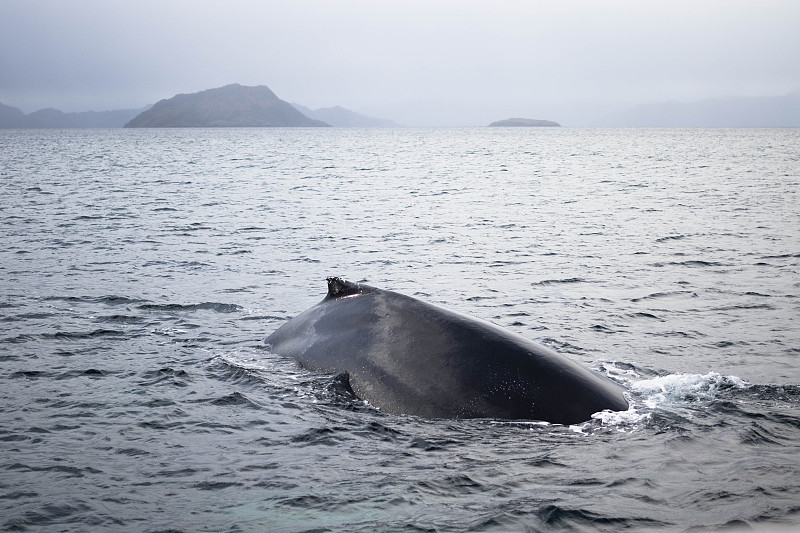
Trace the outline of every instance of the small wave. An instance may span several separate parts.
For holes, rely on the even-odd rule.
[[[176,232],[176,234],[188,235],[188,232],[191,232],[205,230],[209,230],[214,229],[202,223],[191,223],[191,224],[180,226],[182,225],[174,225],[165,229],[165,232],[169,233],[172,232]]]
[[[3,338],[0,342],[5,343],[16,344],[20,344],[28,342],[34,340],[34,336],[26,334],[21,334],[11,337]],[[1,356],[4,357],[9,357],[7,356]]]
[[[603,515],[588,509],[568,508],[550,504],[537,511],[538,518],[549,527],[558,527],[564,530],[581,530],[585,528],[595,529],[601,526],[610,527],[618,531],[629,529],[662,528],[669,524],[653,519],[647,518],[625,518]]]
[[[292,390],[286,388],[285,384],[271,382],[269,373],[262,359],[255,357],[246,358],[236,354],[227,354],[214,357],[208,361],[206,370],[207,376],[222,382],[245,387],[251,385],[262,387],[266,385],[274,385],[279,390]],[[296,364],[292,360],[291,365]]]
[[[0,436],[0,442],[18,442],[27,441],[31,439],[30,437],[23,435],[13,434],[4,435]]]
[[[659,238],[658,238],[654,241],[658,243],[665,242],[672,240],[681,240],[687,237],[686,235],[670,235],[672,236],[667,236]]]
[[[772,429],[765,426],[765,424],[754,421],[750,427],[743,430],[739,435],[740,443],[755,446],[772,445],[781,446],[786,439],[781,435]]]
[[[635,312],[637,313],[632,313],[628,314],[629,317],[634,318],[643,318],[656,320],[661,321],[663,322],[664,320],[655,315],[651,313],[643,312]]]
[[[95,321],[98,322],[118,324],[139,324],[145,322],[144,318],[136,316],[116,314],[115,315],[101,316],[96,318]]]
[[[630,299],[631,302],[638,302],[646,300],[658,299],[671,297],[682,296],[686,296],[695,297],[698,295],[692,291],[672,291],[668,292],[655,292],[645,296]]]
[[[389,442],[394,442],[401,436],[400,432],[394,429],[374,421],[365,425],[363,428],[354,430],[353,434],[361,435],[371,439],[377,439]]]
[[[551,279],[542,280],[531,284],[533,286],[547,286],[564,284],[583,283],[587,281],[585,279],[576,277],[571,278]]]
[[[34,313],[24,313],[12,316],[3,317],[1,320],[5,322],[14,322],[28,320],[39,320],[52,318],[56,315],[52,313],[42,312],[36,312]]]
[[[740,310],[761,309],[765,309],[772,310],[776,308],[769,304],[736,304],[725,306],[712,308],[711,311],[725,311]]]
[[[204,481],[198,483],[193,486],[199,490],[218,490],[227,488],[232,487],[239,487],[243,485],[242,483],[236,482],[210,481]]]
[[[475,494],[483,491],[486,486],[465,474],[460,474],[446,477],[442,479],[434,479],[417,482],[415,487],[412,490],[423,493],[430,494],[436,494],[451,497],[458,495]]]
[[[83,477],[87,474],[95,474],[101,471],[91,467],[82,468],[66,465],[38,466],[32,466],[20,463],[15,463],[4,467],[7,470],[36,473],[55,473],[65,477]]]
[[[318,445],[333,446],[342,441],[348,432],[347,428],[338,426],[330,427],[313,428],[291,437],[291,441],[302,446],[314,446]]]
[[[479,302],[485,300],[490,300],[496,298],[493,296],[473,296],[466,298],[465,302],[466,301],[473,302]]]
[[[53,333],[42,334],[41,337],[45,339],[76,340],[97,338],[102,337],[123,337],[128,335],[125,332],[116,330],[102,329],[96,329],[96,330],[84,332],[79,331],[75,332],[64,331]]]
[[[71,379],[71,378],[80,377],[98,378],[106,376],[108,372],[98,369],[94,368],[90,368],[86,370],[73,370],[65,372],[55,377],[56,380]]]
[[[5,494],[0,495],[0,500],[14,500],[31,498],[35,498],[39,496],[39,492],[29,491],[16,491]]]
[[[601,324],[596,324],[591,326],[590,326],[589,330],[590,329],[597,332],[607,334],[614,334],[619,332],[619,331],[608,327]]]
[[[220,313],[233,313],[241,311],[243,309],[240,305],[214,302],[204,302],[197,304],[144,304],[137,307],[142,310],[155,311],[182,312],[189,312],[201,310],[209,310]]]
[[[774,384],[772,385],[751,385],[749,389],[759,401],[780,402],[789,405],[800,405],[800,385],[782,385]]]
[[[657,262],[650,265],[657,268],[661,268],[665,266],[684,266],[693,268],[700,267],[718,267],[725,266],[723,263],[711,261],[699,260],[686,260],[688,261],[666,262]]]
[[[208,400],[212,404],[218,406],[241,406],[255,408],[261,407],[259,405],[248,398],[244,395],[238,392],[233,392],[232,394]]]
[[[133,457],[151,455],[151,452],[146,451],[138,448],[122,448],[118,449],[113,452],[120,455],[124,455]]]
[[[140,385],[147,386],[155,385],[165,383],[183,387],[187,385],[186,381],[190,378],[187,372],[183,370],[175,370],[169,367],[164,367],[157,370],[147,371],[142,375],[143,380],[140,381]]]
[[[18,371],[11,374],[10,377],[14,378],[37,379],[43,377],[51,377],[52,373],[42,371],[34,370],[24,370],[22,371]]]
[[[250,250],[240,249],[235,251],[227,252],[219,252],[216,254],[217,256],[232,255],[236,255],[249,254],[253,252]]]
[[[253,226],[249,226],[234,231],[234,233],[239,233],[256,232],[267,231],[266,227]]]
[[[249,315],[241,318],[242,321],[254,321],[252,320],[261,321],[283,321],[287,320],[287,316],[267,315]]]
[[[745,296],[752,296],[770,298],[773,296],[769,294],[766,294],[753,291],[748,291],[742,294]]]
[[[677,330],[672,331],[658,332],[647,332],[646,336],[665,337],[667,338],[674,337],[690,339],[696,339],[706,337],[707,335],[703,333],[696,331],[689,332]]]
[[[558,352],[563,352],[575,354],[585,354],[587,350],[579,346],[574,345],[562,340],[557,339],[550,337],[544,337],[539,339],[540,343]]]
[[[73,303],[99,303],[109,305],[129,305],[142,302],[144,300],[115,295],[106,295],[97,297],[83,296],[51,296],[43,298],[44,301],[61,301]]]
[[[67,530],[64,525],[71,522],[80,522],[82,516],[88,516],[93,507],[83,503],[78,503],[74,505],[63,503],[49,503],[37,508],[32,508],[27,510],[20,516],[8,522],[4,523],[4,530],[11,531],[23,531],[28,530],[31,525],[38,529],[44,526],[51,526],[50,529]]]
[[[143,301],[141,299],[131,298],[125,296],[111,295],[105,295],[94,299],[94,302],[101,303],[108,305],[126,305],[138,303]]]

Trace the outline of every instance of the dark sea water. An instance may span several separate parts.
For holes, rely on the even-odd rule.
[[[800,137],[798,129],[486,129],[0,130],[0,529],[12,531],[717,531],[727,527],[786,532],[800,527]],[[309,372],[264,346],[264,338],[291,317],[323,299],[329,274],[397,291],[498,323],[607,375],[629,389],[630,411],[600,414],[577,427],[482,420],[432,420],[385,414],[348,395],[331,376]]]

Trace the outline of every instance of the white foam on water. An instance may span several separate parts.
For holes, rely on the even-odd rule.
[[[649,409],[664,405],[692,403],[699,401],[710,401],[715,399],[722,388],[745,388],[748,384],[742,379],[735,376],[724,376],[715,372],[710,372],[706,374],[694,374],[680,373],[667,375],[635,382],[630,385],[631,390],[638,395],[643,397],[642,401]]]
[[[615,427],[619,428],[636,427],[647,421],[653,412],[644,412],[636,408],[635,404],[629,401],[629,409],[624,411],[616,411],[606,410],[592,414],[592,419],[600,421],[605,426]]]
[[[727,376],[714,372],[703,374],[677,373],[635,381],[636,372],[631,371],[625,372],[607,372],[623,380],[630,392],[625,394],[629,404],[629,409],[622,411],[605,410],[592,415],[592,419],[598,421],[604,426],[625,430],[638,427],[647,422],[656,409],[664,407],[686,407],[699,402],[707,402],[715,400],[721,390],[733,388],[742,389],[748,386],[747,382],[736,376]]]

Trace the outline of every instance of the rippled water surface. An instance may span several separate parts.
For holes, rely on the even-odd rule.
[[[800,527],[800,245],[800,129],[560,129],[370,130],[310,129],[0,131],[0,527],[7,530],[234,531],[656,531],[717,530],[723,526]],[[267,334],[323,297],[329,274],[390,289],[495,322],[597,370],[629,388],[630,411],[600,414],[580,426],[474,420],[431,420],[385,414],[348,395],[332,376],[308,372],[264,346]]]

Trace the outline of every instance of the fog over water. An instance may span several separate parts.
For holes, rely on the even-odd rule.
[[[5,0],[0,7],[0,102],[30,112],[47,106],[69,111],[138,108],[182,92],[193,92],[234,82],[249,85],[266,84],[283,99],[316,108],[338,105],[412,125],[479,125],[510,116],[553,119],[569,125],[587,123],[603,113],[659,101],[687,101],[730,96],[780,96],[800,89],[800,3],[789,1],[660,1],[643,3],[624,0],[599,3],[577,0],[561,2],[394,1],[381,2],[304,0],[289,2],[140,1],[127,3],[79,0],[69,2]]]

